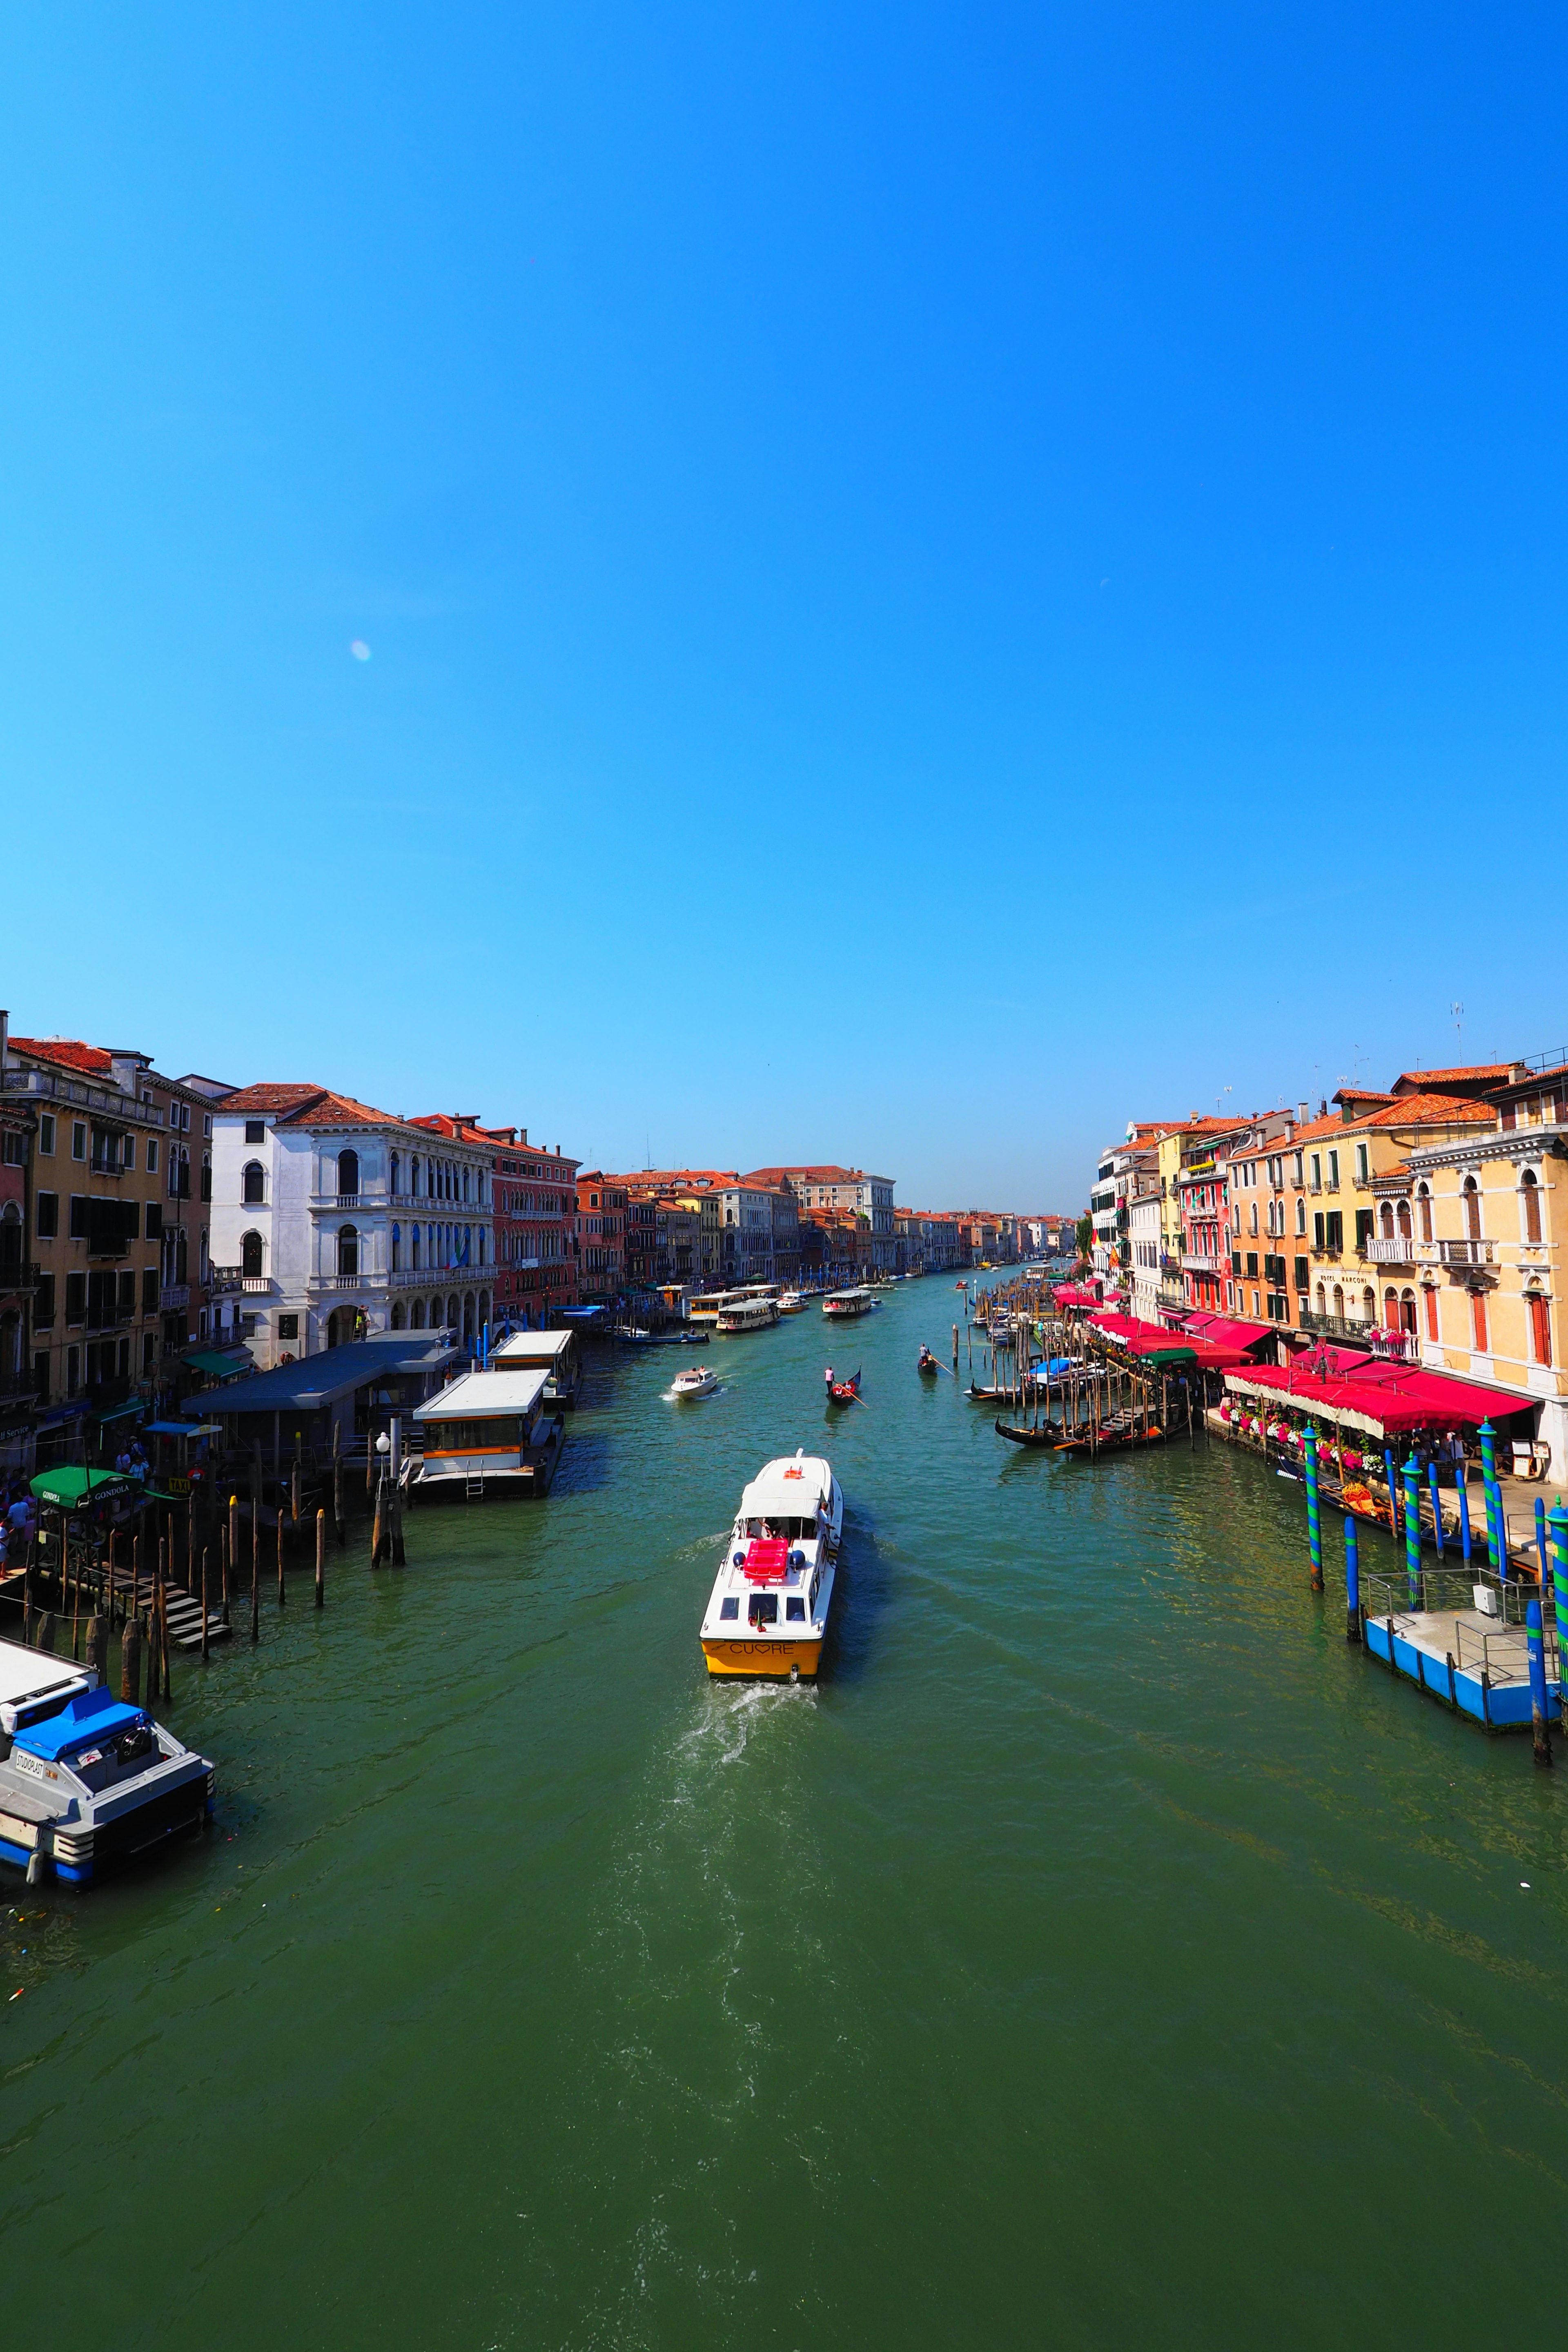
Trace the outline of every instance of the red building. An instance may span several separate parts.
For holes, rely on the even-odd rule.
[[[412,1123],[491,1150],[494,1250],[494,1320],[524,1328],[549,1328],[559,1320],[560,1309],[577,1304],[580,1296],[577,1251],[577,1160],[552,1148],[531,1144],[526,1128],[481,1126],[476,1118],[437,1114]]]
[[[620,1293],[626,1280],[626,1239],[629,1192],[625,1183],[596,1170],[580,1173],[575,1181],[579,1248],[578,1278],[583,1298],[606,1300]]]

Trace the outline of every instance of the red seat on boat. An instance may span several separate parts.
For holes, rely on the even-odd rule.
[[[782,1538],[754,1538],[749,1541],[742,1571],[747,1580],[752,1583],[784,1582],[788,1572],[789,1540]]]

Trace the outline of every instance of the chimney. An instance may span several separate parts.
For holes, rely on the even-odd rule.
[[[1299,1122],[1303,1125],[1309,1122],[1310,1113],[1310,1105],[1306,1102],[1300,1102],[1298,1107],[1297,1114]]]
[[[1319,1118],[1326,1118],[1328,1114],[1326,1098],[1320,1098]]]
[[[520,1130],[521,1146],[528,1146],[528,1132],[525,1126]]]

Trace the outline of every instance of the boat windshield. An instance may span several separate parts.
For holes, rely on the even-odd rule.
[[[816,1519],[794,1517],[755,1517],[742,1520],[741,1532],[749,1539],[768,1539],[782,1538],[791,1542],[816,1541],[818,1530]]]

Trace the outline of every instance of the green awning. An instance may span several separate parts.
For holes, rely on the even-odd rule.
[[[101,1424],[142,1412],[145,1409],[142,1400],[136,1398],[112,1408],[100,1412],[94,1416]]]
[[[183,1360],[190,1368],[206,1374],[216,1380],[233,1378],[252,1373],[255,1370],[254,1361],[247,1357],[237,1360],[230,1355],[213,1350],[187,1351]]]
[[[34,1476],[29,1489],[35,1498],[42,1503],[73,1510],[88,1500],[94,1504],[140,1499],[142,1492],[139,1482],[110,1471],[92,1470],[78,1465],[63,1465]]]

